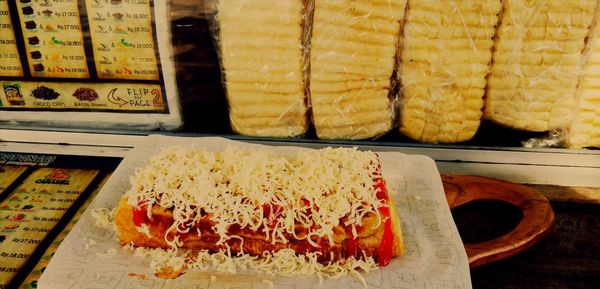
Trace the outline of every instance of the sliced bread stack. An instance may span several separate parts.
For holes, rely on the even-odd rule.
[[[303,57],[303,30],[306,11],[302,0],[227,0],[218,2],[218,21],[221,62],[230,113],[230,119],[233,130],[241,134],[256,136],[287,137],[300,135],[306,132],[308,124],[304,77],[305,67]]]
[[[347,0],[329,0],[325,1],[315,0],[311,45],[310,97],[314,123],[318,137],[322,139],[362,139],[374,137],[383,134],[391,129],[394,111],[390,96],[391,78],[395,68],[401,24],[404,16],[406,0],[371,0],[367,1]]]
[[[572,119],[575,102],[576,88],[581,70],[581,59],[585,41],[591,25],[597,0],[548,0],[540,1],[518,0],[504,0],[503,14],[495,45],[492,70],[489,78],[485,112],[485,117],[501,125],[517,129],[532,131],[544,131],[567,127]]]
[[[459,1],[431,0],[409,0],[404,31],[400,68],[401,90],[401,97],[399,121],[400,125],[400,132],[411,138],[422,142],[435,143],[451,143],[469,140],[473,137],[479,127],[484,102],[483,98],[492,55],[493,39],[501,7],[501,0],[465,0]]]
[[[566,141],[568,146],[572,148],[593,147],[600,147],[600,26],[597,24],[600,19],[600,9],[596,9],[595,22],[588,38],[588,46],[584,57],[586,64],[582,72],[576,96],[576,102],[574,112],[574,116],[566,135]]]

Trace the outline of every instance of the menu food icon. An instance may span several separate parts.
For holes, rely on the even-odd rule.
[[[37,25],[35,21],[26,21],[25,24],[25,28],[29,30],[33,30],[37,28]]]
[[[89,101],[89,102],[97,100],[99,97],[98,93],[93,89],[89,88],[78,88],[72,95],[80,101]]]
[[[40,51],[32,51],[31,53],[30,51],[31,58],[34,59],[41,59],[42,57],[42,55]]]
[[[32,91],[31,94],[34,97],[38,99],[49,100],[55,99],[59,97],[60,93],[56,92],[54,89],[41,85],[43,86],[39,86]]]
[[[33,71],[36,72],[40,72],[40,73],[45,71],[45,68],[43,64],[41,64],[37,63],[39,64],[34,64],[33,67]]]
[[[20,86],[18,83],[7,83],[3,85],[3,87],[4,93],[9,104],[14,105],[21,106],[25,104],[24,98],[23,97],[21,93]]]
[[[38,45],[39,45],[39,38],[36,36],[32,36],[34,37],[29,37],[28,40],[28,44],[33,46]]]
[[[22,14],[25,15],[30,15],[34,14],[34,11],[32,7],[31,6],[27,6],[20,9],[22,9]]]

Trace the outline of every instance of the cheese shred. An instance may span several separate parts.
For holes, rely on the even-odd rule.
[[[267,275],[275,276],[296,277],[300,276],[317,277],[321,282],[325,279],[336,279],[350,274],[355,277],[365,286],[365,281],[359,271],[368,272],[380,269],[372,257],[366,257],[357,259],[353,257],[323,264],[316,261],[320,254],[315,252],[298,255],[293,249],[285,249],[274,252],[265,251],[261,257],[244,254],[233,254],[227,250],[222,250],[215,253],[206,250],[196,251],[181,251],[139,247],[134,250],[136,255],[142,257],[149,257],[151,261],[151,266],[156,273],[166,268],[176,271],[183,269],[187,269],[235,274],[251,271]]]
[[[140,204],[156,205],[173,210],[174,224],[170,227],[166,235],[208,217],[213,224],[213,230],[220,238],[217,244],[221,245],[233,237],[227,232],[232,225],[264,233],[265,239],[273,243],[288,243],[290,236],[299,240],[306,239],[312,246],[319,247],[315,241],[322,237],[333,240],[334,227],[341,225],[351,227],[361,226],[363,217],[369,214],[379,216],[378,208],[382,206],[376,195],[373,179],[380,178],[379,161],[376,153],[359,151],[355,148],[327,148],[319,150],[300,150],[293,154],[280,154],[265,150],[253,150],[227,146],[223,151],[213,152],[201,148],[185,147],[173,147],[163,151],[148,161],[130,179],[132,186],[127,193],[129,205],[136,206]],[[308,232],[299,237],[295,229],[298,224]],[[177,240],[166,240],[172,247],[178,244]]]
[[[107,228],[113,227],[114,225],[114,219],[115,209],[109,210],[111,209],[105,208],[94,208],[91,213],[95,221],[96,226]]]

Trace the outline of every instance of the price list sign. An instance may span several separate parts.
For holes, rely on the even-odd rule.
[[[90,31],[93,41],[93,50],[97,74],[101,78],[139,79],[148,80],[158,80],[158,69],[151,26],[151,11],[147,0],[124,0],[115,5],[109,5],[105,3],[91,1],[87,2],[87,10],[89,14]]]
[[[138,122],[151,121],[160,122],[162,127],[179,126],[181,122],[170,40],[170,30],[168,18],[168,1],[136,0],[0,0],[0,110],[6,111],[0,120],[20,120],[23,115],[26,121],[64,120],[66,115],[36,114],[31,112],[78,112],[70,117],[91,123],[114,120]],[[109,113],[132,116],[112,118]],[[91,117],[90,112],[102,112],[105,117],[95,114]]]
[[[12,23],[9,11],[8,0],[0,0],[0,76],[23,76],[23,70],[19,59],[19,55]]]
[[[65,235],[60,233],[69,228],[93,197],[119,163],[119,158],[85,156],[54,155],[0,152],[0,288],[15,288],[29,276],[38,277],[40,272],[34,272],[36,267],[46,264],[50,256],[43,252],[55,249]],[[30,278],[29,284],[35,281]]]
[[[0,203],[0,276],[0,286],[6,285],[30,257],[41,241],[54,227],[61,219],[64,214],[88,186],[99,172],[98,170],[63,169],[57,168],[38,168],[6,199]]]
[[[33,77],[76,78],[89,78],[89,72],[83,42],[83,37],[77,0],[55,1],[25,1],[17,8],[21,25],[21,30],[25,43],[26,53],[30,71]]]
[[[19,288],[24,289],[28,289],[37,288],[37,281],[41,276],[49,262],[61,243],[72,229],[92,201],[109,178],[111,174],[107,174],[102,180],[98,186],[94,190],[89,197],[77,211],[75,215],[46,250],[43,254],[39,262],[35,266],[23,282]]]

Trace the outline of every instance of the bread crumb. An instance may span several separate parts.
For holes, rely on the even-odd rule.
[[[99,227],[108,228],[110,228],[114,226],[114,219],[115,209],[101,208],[94,208],[91,213],[93,217],[95,220],[95,225]]]
[[[116,254],[116,249],[114,248],[110,248],[112,249],[109,249],[105,252],[101,252],[97,253],[97,256],[104,257],[108,257],[115,256]]]
[[[86,250],[89,250],[90,247],[96,244],[96,241],[92,239],[84,238],[84,242],[85,240],[86,242],[84,245]]]
[[[144,274],[128,273],[128,276],[131,277],[135,277],[141,280],[148,280],[149,278]]]

